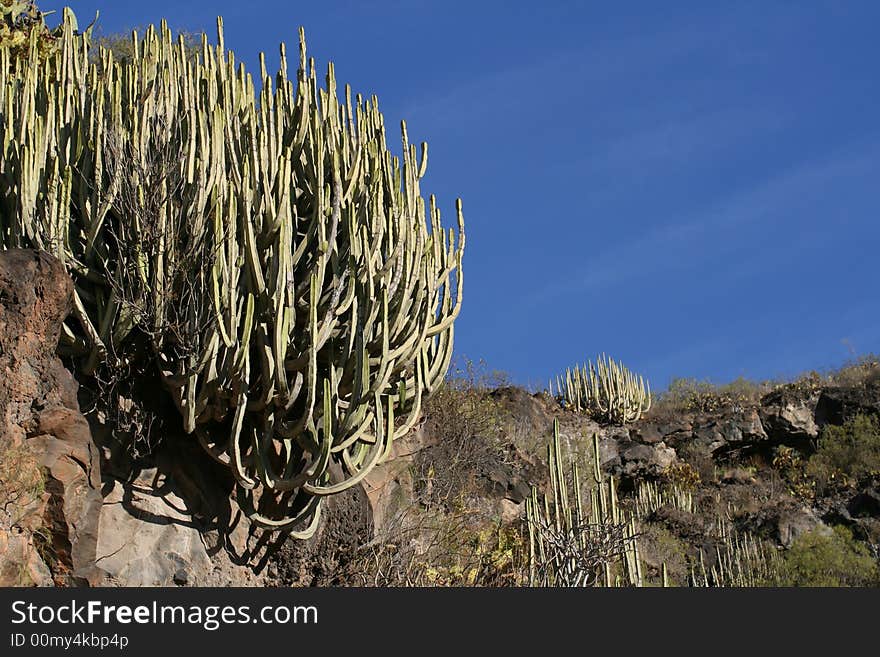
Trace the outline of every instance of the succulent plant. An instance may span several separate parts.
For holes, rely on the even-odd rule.
[[[621,566],[628,585],[641,586],[643,582],[635,519],[624,512],[618,504],[617,491],[613,476],[606,479],[601,469],[598,436],[593,437],[594,467],[589,509],[584,507],[579,471],[575,463],[571,463],[571,474],[567,481],[560,442],[559,423],[555,419],[552,440],[548,447],[548,465],[550,473],[550,488],[542,496],[534,485],[525,507],[529,541],[529,581],[531,586],[577,587],[598,585],[613,586],[622,583],[612,570],[615,565]]]
[[[78,32],[72,12],[66,8],[56,51],[44,59],[32,42],[26,57],[14,57],[10,47],[0,47],[0,246],[42,248],[64,261],[75,282],[74,310],[64,328],[61,348],[77,360],[81,376],[138,359],[151,358],[181,414],[183,427],[235,475],[242,506],[257,525],[308,538],[317,526],[322,498],[357,484],[392,452],[392,444],[420,419],[422,400],[443,380],[451,357],[454,323],[462,303],[464,231],[460,200],[457,204],[458,231],[446,231],[433,195],[426,203],[418,186],[427,166],[427,145],[411,145],[404,122],[400,158],[387,149],[385,123],[376,97],[353,96],[347,85],[340,100],[332,63],[321,87],[301,29],[296,78],[287,77],[287,52],[282,44],[280,71],[270,77],[263,57],[257,82],[225,47],[222,20],[218,19],[216,46],[203,37],[196,61],[165,24],[132,36],[132,57],[119,61],[107,50],[90,57],[90,34]]]
[[[586,412],[598,419],[611,423],[622,424],[635,422],[650,409],[652,400],[649,383],[641,376],[630,371],[626,367],[603,354],[596,359],[596,364],[589,362],[585,365],[567,369],[564,375],[556,378],[555,394],[562,404],[577,411]],[[549,391],[554,394],[552,380]]]

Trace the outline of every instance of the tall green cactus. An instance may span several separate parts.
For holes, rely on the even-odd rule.
[[[653,481],[639,481],[634,495],[634,515],[641,521],[657,511],[661,508],[667,506],[686,513],[695,513],[696,507],[692,492],[683,487],[674,484],[663,486]]]
[[[451,358],[453,325],[461,307],[464,234],[460,200],[457,204],[458,232],[444,229],[433,195],[426,204],[418,186],[427,166],[427,145],[413,146],[402,123],[402,157],[393,156],[386,146],[384,121],[376,98],[353,97],[347,85],[340,101],[332,63],[320,88],[313,60],[307,59],[302,29],[296,80],[289,79],[284,45],[278,74],[269,76],[262,58],[258,84],[225,46],[221,19],[216,47],[203,40],[196,62],[165,25],[132,35],[132,57],[118,62],[108,50],[91,57],[89,35],[77,34],[73,14],[66,8],[58,52],[42,61],[33,45],[27,58],[12,60],[8,47],[0,50],[0,243],[4,247],[38,247],[63,259],[75,281],[74,313],[64,328],[61,347],[78,358],[83,373],[142,358],[144,342],[181,414],[186,432],[193,433],[213,457],[232,468],[242,505],[256,524],[308,538],[318,525],[321,498],[353,486],[390,454],[393,443],[419,420],[422,401],[443,379]]]
[[[529,542],[529,580],[531,586],[579,587],[600,585],[614,586],[620,583],[612,571],[613,566],[621,563],[628,585],[642,586],[642,573],[634,518],[625,514],[618,504],[616,487],[613,477],[606,479],[601,469],[598,436],[593,436],[594,484],[591,490],[589,512],[584,507],[577,464],[571,463],[570,485],[566,480],[560,443],[559,424],[555,419],[553,438],[548,447],[548,465],[550,473],[550,491],[540,499],[538,489],[533,486],[525,505]]]
[[[567,369],[564,376],[556,378],[556,396],[565,405],[579,411],[586,412],[597,418],[610,423],[622,424],[634,422],[650,409],[652,400],[649,383],[641,376],[632,372],[620,363],[603,354],[596,359],[596,364],[589,362],[583,366]],[[552,380],[549,391],[554,394]]]

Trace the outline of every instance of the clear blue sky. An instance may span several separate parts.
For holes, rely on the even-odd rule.
[[[224,15],[227,45],[255,71],[260,49],[275,63],[280,40],[295,47],[297,26],[305,25],[309,49],[323,71],[332,58],[340,81],[365,94],[377,93],[389,126],[407,119],[411,140],[430,142],[430,161],[423,191],[436,194],[448,220],[454,218],[454,198],[462,197],[468,235],[464,307],[457,325],[456,353],[508,372],[520,383],[540,384],[567,366],[606,350],[663,388],[674,375],[726,381],[741,375],[764,379],[839,364],[852,355],[880,351],[880,170],[880,3],[872,1],[754,2],[510,2],[457,1],[191,2],[70,1],[82,24],[100,8],[102,30],[111,32],[167,18],[173,28],[213,32],[216,14]],[[62,6],[41,0],[44,11]]]

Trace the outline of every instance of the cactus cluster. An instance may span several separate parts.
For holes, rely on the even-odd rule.
[[[715,547],[714,563],[707,568],[703,550],[699,554],[699,563],[691,567],[688,584],[695,587],[751,587],[764,586],[778,567],[778,558],[776,553],[766,547],[764,543],[747,532],[739,532],[721,515],[717,520],[715,529],[718,542]]]
[[[579,472],[576,463],[571,463],[571,482],[567,482],[560,445],[559,424],[557,419],[554,423],[553,438],[548,447],[548,465],[550,473],[550,492],[541,496],[534,485],[526,502],[526,521],[529,537],[529,581],[531,586],[577,587],[603,585],[608,587],[621,585],[642,586],[643,579],[638,547],[635,519],[619,507],[614,477],[605,478],[600,463],[598,436],[593,437],[594,468],[589,510],[584,509]],[[619,564],[622,568],[624,580],[614,570]]]
[[[322,498],[356,484],[390,453],[393,441],[418,422],[422,400],[443,380],[451,355],[454,321],[461,305],[464,238],[461,204],[457,203],[458,231],[445,231],[433,196],[426,204],[418,186],[427,166],[427,145],[411,145],[402,123],[402,155],[396,158],[386,147],[385,124],[376,98],[353,97],[347,85],[340,100],[332,63],[321,87],[313,60],[307,58],[302,29],[296,78],[288,78],[285,46],[277,75],[267,73],[263,56],[257,82],[225,47],[220,18],[215,46],[203,38],[195,60],[165,24],[132,36],[132,57],[119,62],[109,50],[90,53],[90,35],[78,33],[72,12],[66,8],[56,52],[43,59],[32,40],[27,57],[15,58],[9,48],[0,48],[0,246],[43,248],[63,260],[75,281],[74,311],[63,329],[62,346],[87,376],[102,367],[145,357],[153,361],[182,416],[184,429],[235,474],[241,505],[257,525],[307,538],[317,526]]]
[[[684,488],[674,484],[663,486],[653,481],[640,481],[637,487],[634,502],[634,511],[637,518],[641,520],[651,515],[663,507],[669,507],[687,513],[694,514],[696,509],[692,492]]]
[[[652,398],[649,384],[643,377],[632,372],[620,363],[603,354],[596,359],[595,366],[591,361],[583,365],[567,369],[564,375],[556,377],[555,392],[553,382],[550,383],[550,393],[555,395],[565,406],[581,412],[585,412],[596,418],[609,423],[622,424],[635,422],[650,409]]]

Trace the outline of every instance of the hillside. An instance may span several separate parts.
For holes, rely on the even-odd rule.
[[[601,470],[615,479],[621,510],[635,514],[642,585],[671,585],[877,585],[880,536],[880,364],[870,358],[828,375],[813,374],[785,384],[738,384],[720,388],[682,383],[661,396],[641,420],[621,426],[599,424],[545,394],[497,384],[473,371],[453,377],[428,402],[418,426],[394,443],[393,454],[358,485],[330,499],[316,534],[306,542],[252,527],[242,517],[230,471],[213,461],[181,424],[157,382],[145,374],[116,414],[95,405],[95,388],[77,384],[54,353],[61,321],[70,309],[70,280],[51,257],[28,250],[0,253],[0,346],[5,380],[0,388],[0,495],[0,579],[3,585],[323,585],[526,585],[529,538],[523,509],[533,487],[548,491],[547,447],[557,420],[562,457],[585,472],[593,472],[592,436],[597,435]],[[158,426],[145,445],[143,426]],[[596,482],[584,476],[585,498]]]

